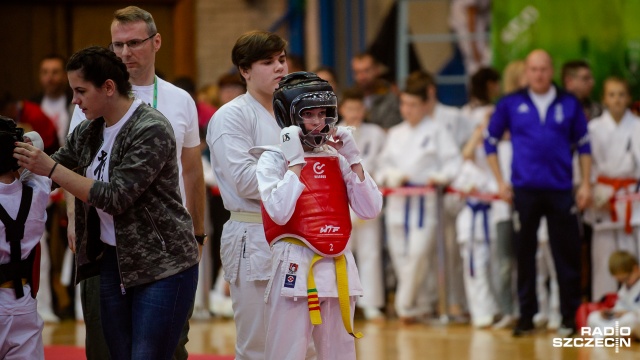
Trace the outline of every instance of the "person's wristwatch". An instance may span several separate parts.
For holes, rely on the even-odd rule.
[[[205,241],[207,237],[207,234],[204,234],[200,235],[195,235],[195,238],[199,245],[204,245]]]

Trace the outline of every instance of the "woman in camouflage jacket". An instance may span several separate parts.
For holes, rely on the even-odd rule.
[[[75,217],[76,225],[76,282],[100,274],[100,305],[103,329],[112,359],[170,359],[178,342],[179,335],[194,298],[197,280],[198,249],[189,212],[183,207],[179,190],[175,140],[171,125],[161,113],[140,101],[129,97],[130,86],[126,67],[111,51],[97,47],[91,47],[74,54],[67,65],[70,83],[74,92],[73,102],[83,110],[88,120],[80,124],[70,135],[65,146],[50,157],[30,145],[19,143],[15,156],[21,165],[38,175],[48,175],[53,181],[76,197]]]

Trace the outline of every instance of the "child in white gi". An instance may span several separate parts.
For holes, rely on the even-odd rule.
[[[390,187],[447,184],[457,174],[461,161],[461,155],[453,137],[442,122],[433,119],[428,114],[432,113],[435,102],[428,100],[429,94],[427,90],[431,84],[422,74],[412,75],[407,80],[406,87],[400,97],[400,110],[404,121],[389,130],[386,143],[380,157],[377,174],[378,184]],[[433,280],[436,275],[427,273],[436,266],[431,266],[435,258],[435,235],[437,214],[435,194],[431,193],[422,195],[388,195],[385,207],[385,216],[390,254],[398,280],[396,289],[395,304],[396,311],[402,323],[408,324],[416,321],[433,311],[432,296],[427,292],[429,275]]]
[[[384,320],[384,314],[379,310],[385,306],[382,257],[382,242],[380,218],[365,220],[358,218],[354,211],[351,211],[352,231],[352,237],[348,244],[349,248],[355,252],[357,265],[360,271],[360,276],[364,289],[364,295],[357,302],[357,306],[362,308],[366,320]],[[375,177],[378,156],[383,147],[386,135],[383,129],[375,123],[365,123],[366,109],[364,102],[364,95],[358,89],[351,89],[343,92],[339,106],[340,121],[339,125],[352,127],[352,133],[357,146],[361,150],[362,164],[369,174]]]
[[[593,312],[588,316],[588,326],[592,328],[601,327],[611,327],[618,326],[631,328],[631,335],[640,338],[640,270],[638,264],[637,258],[625,251],[616,251],[609,257],[609,270],[617,282],[622,283],[618,293],[618,298],[613,309]],[[598,334],[604,334],[604,331],[596,331],[593,328],[591,332],[594,336],[603,336]]]
[[[615,196],[637,192],[638,178],[640,174],[640,119],[628,110],[631,98],[627,82],[617,78],[608,78],[604,84],[604,103],[606,110],[601,116],[590,121],[588,127],[592,145],[593,161],[593,169],[597,180],[594,189],[594,206],[586,215],[593,225],[592,256],[592,299],[597,302],[605,293],[615,292],[617,288],[615,282],[607,270],[607,258],[616,250],[626,250],[638,256],[637,235],[634,234],[634,228],[640,224],[640,203],[636,201],[615,201]]]
[[[22,128],[17,128],[13,120],[0,115],[0,213],[0,277],[0,359],[45,359],[42,338],[43,321],[37,312],[37,302],[35,298],[40,275],[38,268],[40,254],[38,244],[45,231],[46,211],[51,185],[51,181],[45,177],[35,175],[27,171],[18,178],[15,172],[18,168],[17,162],[13,155],[15,141],[23,141]],[[42,140],[37,133],[30,133],[33,144],[43,149]]]
[[[254,148],[251,153],[260,154],[256,171],[263,208],[263,220],[266,238],[272,249],[272,276],[265,295],[267,306],[267,332],[265,360],[298,360],[304,358],[309,342],[313,339],[319,359],[356,359],[354,338],[362,335],[353,331],[352,320],[356,297],[363,294],[353,256],[346,246],[351,234],[349,206],[364,220],[377,217],[382,205],[382,196],[372,178],[363,170],[359,151],[350,132],[344,127],[334,128],[337,112],[337,101],[330,84],[312,73],[296,72],[284,77],[274,95],[274,108],[277,120],[281,127],[281,146]],[[339,142],[328,142],[331,135]]]

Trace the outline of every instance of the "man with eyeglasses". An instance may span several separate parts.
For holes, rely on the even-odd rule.
[[[149,12],[134,6],[130,6],[116,11],[111,26],[111,35],[112,43],[108,46],[125,63],[130,76],[129,80],[135,97],[140,99],[157,109],[169,120],[174,130],[177,146],[177,155],[181,172],[180,187],[183,203],[192,216],[195,236],[200,245],[200,251],[206,237],[204,233],[204,207],[205,191],[200,149],[197,111],[194,101],[187,92],[155,76],[155,56],[161,45],[161,36],[158,32],[153,17]],[[85,281],[82,287],[82,300],[85,323],[87,328],[86,353],[88,359],[109,359],[108,351],[103,337],[100,319],[99,290],[100,292],[99,277],[95,277]],[[180,341],[173,358],[178,359],[186,359],[188,354],[185,347],[189,327],[188,320],[184,325]],[[80,108],[76,106],[71,122],[70,133],[85,117]],[[75,243],[75,231],[68,231],[70,246]],[[68,207],[67,212],[73,215],[74,209]]]
[[[562,84],[564,89],[578,98],[582,106],[588,120],[595,118],[601,115],[603,111],[603,108],[601,104],[591,99],[591,93],[594,87],[595,83],[591,68],[587,62],[583,60],[572,60],[563,64],[562,71]]]

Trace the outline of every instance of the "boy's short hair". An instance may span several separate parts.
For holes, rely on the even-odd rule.
[[[364,94],[360,89],[356,88],[349,88],[343,92],[341,96],[340,103],[341,104],[348,100],[353,100],[357,101],[364,102]]]
[[[591,69],[589,65],[586,61],[582,60],[574,60],[566,62],[562,67],[561,74],[561,80],[564,86],[566,78],[576,76],[578,70],[582,68]]]
[[[240,36],[237,40],[232,50],[232,63],[240,70],[244,70],[249,69],[254,62],[269,58],[274,54],[282,52],[287,47],[287,41],[282,38],[277,34],[265,31],[251,31]]]
[[[0,115],[0,174],[4,174],[18,169],[17,159],[13,158],[13,152],[15,148],[15,141],[23,141],[22,134],[23,136],[23,131],[21,128],[17,128],[16,124],[13,119]]]
[[[626,251],[616,251],[612,253],[609,259],[609,270],[612,275],[619,274],[627,274],[633,271],[634,267],[638,266],[638,261],[633,255]]]
[[[436,87],[436,83],[434,77],[429,73],[425,71],[414,71],[407,77],[406,82],[405,89],[401,92],[411,95],[420,97],[424,101],[428,101],[428,89],[431,87]]]

